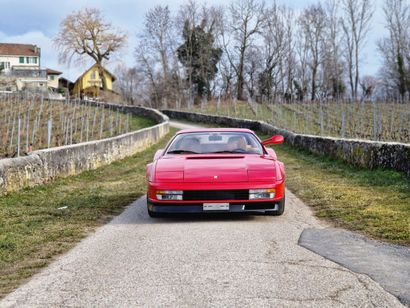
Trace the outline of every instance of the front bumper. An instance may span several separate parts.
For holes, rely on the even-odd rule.
[[[285,182],[283,180],[272,183],[255,182],[251,183],[247,182],[241,183],[222,183],[217,186],[213,183],[148,183],[147,204],[149,211],[153,213],[218,213],[229,212],[233,213],[250,212],[255,212],[278,211],[281,203],[284,199],[285,195]],[[198,199],[194,200],[163,201],[156,198],[156,190],[180,190],[185,191],[189,190],[212,191],[223,190],[221,191],[238,190],[260,189],[264,188],[276,188],[276,195],[274,199],[268,199],[252,200],[242,199],[210,198],[202,199],[203,195],[199,193]],[[203,209],[205,203],[229,203],[229,210],[221,210],[211,211]]]
[[[203,210],[203,203],[199,202],[185,203],[159,203],[153,202],[149,200],[147,202],[148,210],[155,213],[162,213],[166,214],[179,213],[234,213],[255,212],[277,211],[282,201],[281,199],[279,200],[268,201],[254,202],[240,202],[242,201],[234,202],[229,202],[229,210],[222,210],[213,211]],[[222,200],[217,202],[223,202]]]

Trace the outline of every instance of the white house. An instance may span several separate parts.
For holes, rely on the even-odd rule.
[[[35,45],[24,44],[20,44],[0,43],[0,67],[3,67],[5,73],[10,72],[13,68],[32,69],[40,69],[40,58],[41,52],[40,48]]]
[[[41,69],[41,50],[38,46],[29,44],[0,43],[0,70],[1,78],[10,84],[14,84],[13,89],[20,90],[27,88],[44,91],[47,91],[49,80],[51,87],[58,85],[58,79],[56,85],[54,81],[55,77],[50,77],[53,75],[59,75],[57,71],[53,71],[49,75],[46,69]]]

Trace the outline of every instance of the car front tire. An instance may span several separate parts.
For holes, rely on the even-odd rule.
[[[158,218],[164,216],[160,213],[151,211],[148,209],[148,215],[152,218]]]
[[[283,214],[285,209],[285,196],[278,202],[279,206],[278,210],[274,211],[266,211],[265,213],[266,215],[275,216],[279,216]]]

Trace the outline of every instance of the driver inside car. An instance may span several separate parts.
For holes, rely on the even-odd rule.
[[[242,136],[234,136],[229,138],[227,146],[229,152],[230,151],[247,152],[247,143],[244,137]]]

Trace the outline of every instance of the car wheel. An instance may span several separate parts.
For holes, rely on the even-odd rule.
[[[285,196],[278,202],[279,206],[278,210],[274,211],[266,211],[265,214],[268,215],[275,216],[279,216],[283,214],[285,209]]]
[[[148,208],[148,215],[152,218],[157,218],[162,217],[162,214],[161,213],[150,211]]]

